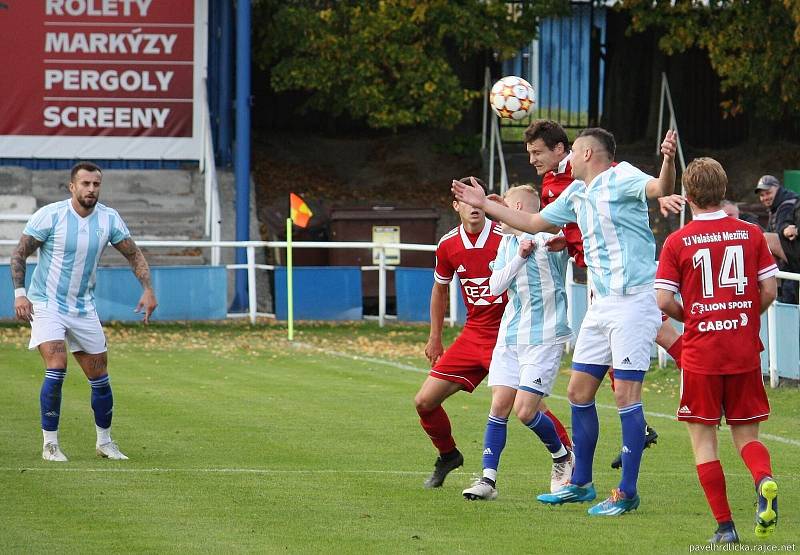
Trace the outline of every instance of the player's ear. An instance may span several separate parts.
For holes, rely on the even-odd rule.
[[[457,212],[458,212],[459,206],[459,201],[455,200],[454,199],[452,203],[453,209]]]

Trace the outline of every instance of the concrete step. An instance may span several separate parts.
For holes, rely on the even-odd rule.
[[[35,197],[27,195],[22,195],[0,194],[0,214],[21,214],[26,215],[33,214],[37,208],[37,202]]]
[[[195,177],[195,172],[184,170],[106,170],[103,174],[103,181],[101,191],[101,197],[108,194],[127,193],[143,196],[152,195],[190,195],[198,192],[202,193],[202,177]],[[33,172],[30,176],[31,193],[40,198],[46,198],[61,191],[66,193],[69,180],[69,172],[64,170],[41,170]]]
[[[202,265],[207,263],[206,259],[202,252],[198,249],[170,249],[172,250],[142,248],[143,253],[150,266],[193,265]],[[101,258],[100,263],[101,266],[129,266],[128,261],[117,250],[112,247],[108,247]]]

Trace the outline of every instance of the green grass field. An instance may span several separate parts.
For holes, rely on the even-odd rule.
[[[0,498],[0,553],[191,552],[352,553],[688,553],[691,545],[705,542],[715,527],[696,478],[686,431],[669,417],[677,405],[678,381],[675,370],[655,370],[646,382],[645,407],[660,436],[658,446],[645,452],[640,481],[641,509],[620,518],[588,518],[585,504],[549,509],[534,500],[549,484],[549,456],[531,433],[512,420],[498,480],[500,495],[495,502],[466,502],[460,493],[481,466],[482,437],[490,396],[486,386],[471,395],[459,393],[445,404],[467,464],[449,477],[443,488],[432,491],[421,488],[436,455],[418,423],[411,399],[425,375],[422,353],[427,328],[391,326],[383,331],[371,324],[299,326],[294,345],[286,342],[283,330],[273,325],[223,325],[107,327],[115,402],[114,436],[130,461],[97,460],[88,384],[73,360],[65,383],[60,436],[68,464],[42,462],[37,398],[43,373],[38,354],[27,351],[27,331],[17,327],[0,327]],[[796,389],[769,391],[774,416],[762,427],[780,486],[781,522],[770,543],[787,546],[798,541],[800,500],[800,392]],[[721,430],[721,452],[732,508],[743,542],[756,548],[752,524],[754,495],[750,475],[734,451],[726,429]],[[608,466],[619,445],[619,422],[609,388],[603,387],[599,396],[601,433],[595,466],[595,483],[602,497],[617,483],[619,473]],[[550,402],[551,408],[569,424],[565,371]]]

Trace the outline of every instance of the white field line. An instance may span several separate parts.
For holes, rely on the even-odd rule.
[[[0,473],[50,472],[71,473],[126,474],[224,474],[301,476],[306,475],[379,475],[406,476],[428,476],[430,471],[377,470],[357,469],[293,469],[239,468],[122,468],[115,467],[105,468],[89,468],[48,464],[40,467],[0,467]],[[504,475],[520,477],[538,477],[541,475],[534,472],[519,472],[507,471]],[[657,476],[662,477],[667,476],[684,478],[691,475],[684,472],[665,472],[659,471]],[[619,471],[602,469],[595,469],[593,473],[603,475],[619,475]],[[726,472],[727,477],[751,477],[750,473],[734,473]],[[799,476],[782,476],[780,480],[787,480],[796,481],[800,480]],[[463,470],[455,470],[460,474],[469,474]]]
[[[429,370],[419,368],[409,365],[376,358],[350,354],[338,351],[320,348],[310,344],[302,343],[294,343],[296,346],[305,348],[319,352],[328,355],[392,367],[408,371],[427,374]],[[760,433],[760,437],[768,440],[798,447],[800,447],[800,441],[772,434]],[[650,411],[645,411],[645,415],[649,417],[659,418],[677,421],[674,415]],[[595,404],[599,408],[617,411],[617,407],[615,406],[600,404]],[[569,401],[566,397],[553,394],[551,398],[565,401]]]

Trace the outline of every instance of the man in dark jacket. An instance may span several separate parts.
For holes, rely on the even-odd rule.
[[[771,175],[763,175],[755,186],[755,192],[758,196],[761,203],[769,209],[769,220],[767,231],[776,233],[780,239],[782,244],[798,240],[798,232],[794,219],[794,212],[799,200],[797,194],[783,187],[778,179]],[[778,299],[780,302],[798,304],[798,281],[782,280]],[[787,271],[787,264],[779,264],[780,269]]]

